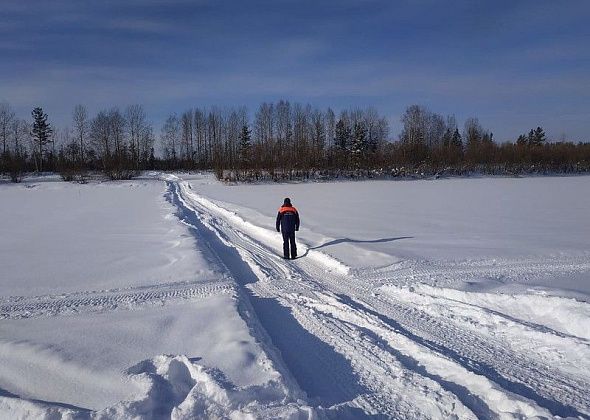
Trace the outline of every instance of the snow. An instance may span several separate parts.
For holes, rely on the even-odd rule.
[[[590,229],[586,214],[590,204],[590,177],[489,178],[407,181],[372,181],[244,185],[222,185],[209,174],[152,174],[133,181],[71,184],[47,177],[30,178],[20,185],[0,184],[0,249],[0,418],[335,418],[541,418],[590,416]],[[277,209],[287,195],[301,212],[302,224],[298,237],[300,259],[285,262],[281,257],[281,236],[273,229]]]
[[[2,185],[0,205],[0,227],[3,234],[0,240],[0,256],[3,269],[3,295],[51,294],[85,290],[97,290],[145,285],[173,281],[206,280],[217,276],[203,261],[200,251],[194,247],[194,238],[178,224],[165,200],[154,201],[153,197],[163,195],[162,183],[150,181],[135,181],[115,183],[96,183],[84,185],[59,182],[33,182],[20,185]]]
[[[144,401],[142,410],[158,409],[157,402],[144,402],[154,386],[128,373],[130,367],[163,354],[184,355],[204,369],[213,367],[223,373],[225,382],[238,387],[265,387],[269,382],[281,384],[281,379],[242,317],[237,289],[209,251],[174,215],[174,208],[165,197],[165,185],[159,181],[141,181],[81,185],[58,182],[33,182],[20,185],[2,185],[0,192],[0,230],[8,233],[0,237],[2,284],[0,304],[0,409],[8,407],[10,412],[36,417],[43,412],[37,405],[47,405],[58,412],[87,413],[91,410],[124,417],[139,415],[121,401]],[[22,406],[13,401],[5,401],[4,395],[30,403]]]
[[[550,276],[535,279],[537,285],[557,287],[590,295],[590,282],[587,274],[590,260],[590,225],[587,221],[590,204],[590,176],[566,177],[445,179],[408,181],[375,181],[242,185],[228,187],[213,183],[198,185],[199,193],[266,229],[273,229],[276,212],[284,197],[289,197],[301,213],[302,223],[297,239],[309,248],[331,256],[354,269],[374,268],[411,260],[441,261],[459,263],[465,262],[470,266],[485,263],[500,265],[506,262],[528,261],[529,266],[542,261],[571,266],[574,270],[563,276],[552,271]],[[583,262],[584,274],[578,277],[576,268]],[[556,282],[555,274],[561,276]]]

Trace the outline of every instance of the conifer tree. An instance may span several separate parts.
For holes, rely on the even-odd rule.
[[[540,146],[541,145],[545,142],[546,138],[545,132],[544,131],[541,127],[537,127],[533,132],[532,139],[532,145],[536,146]]]
[[[50,125],[47,121],[48,116],[43,111],[41,107],[37,107],[32,110],[33,121],[33,125],[31,134],[34,140],[36,147],[37,163],[36,161],[38,171],[42,171],[42,167],[44,148],[50,141],[50,137],[52,133],[52,129]]]
[[[452,132],[450,128],[448,128],[445,130],[445,134],[444,132],[442,140],[443,147],[448,148],[450,148],[452,144],[453,133]]]
[[[534,144],[534,138],[535,134],[533,129],[531,129],[528,134],[527,139],[528,145],[530,146]]]
[[[463,143],[461,135],[458,129],[459,128],[456,128],[454,133],[453,134],[451,142],[452,142],[453,146],[462,151],[463,147]]]
[[[247,125],[243,125],[240,135],[239,139],[240,143],[240,161],[243,168],[247,168],[250,161],[251,136],[252,135]]]

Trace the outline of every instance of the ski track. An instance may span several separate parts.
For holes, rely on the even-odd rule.
[[[176,179],[167,179],[169,199],[177,205],[180,219],[202,236],[204,228],[217,237],[208,241],[208,246],[228,268],[248,298],[264,331],[258,333],[270,337],[269,352],[283,359],[275,361],[290,372],[312,403],[330,416],[345,417],[380,416],[390,418],[484,418],[571,417],[590,418],[590,375],[582,369],[577,371],[552,365],[543,351],[524,351],[510,341],[519,339],[513,330],[525,332],[537,342],[557,351],[573,345],[584,354],[590,356],[588,340],[482,306],[470,305],[442,298],[431,297],[437,304],[452,308],[438,313],[425,309],[429,305],[380,291],[381,286],[417,283],[424,279],[521,278],[533,278],[536,274],[588,270],[588,261],[513,262],[463,262],[447,268],[440,263],[416,262],[404,263],[373,270],[352,270],[347,273],[325,258],[304,258],[287,262],[277,255],[266,231],[252,225],[193,191],[189,183]],[[480,316],[494,323],[494,335],[478,324]],[[465,310],[459,315],[452,311],[455,305]],[[244,274],[244,261],[251,272]]]

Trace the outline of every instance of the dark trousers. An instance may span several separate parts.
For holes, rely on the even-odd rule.
[[[295,231],[289,232],[282,231],[283,241],[283,245],[284,257],[288,259],[290,254],[293,259],[297,257],[297,251],[295,239]],[[291,252],[289,255],[289,248]]]

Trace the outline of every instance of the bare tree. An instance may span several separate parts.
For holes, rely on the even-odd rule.
[[[196,148],[195,153],[197,162],[202,168],[208,165],[210,161],[210,157],[208,153],[209,150],[207,142],[207,123],[205,115],[206,114],[205,110],[197,108],[194,112],[193,123],[193,135]]]
[[[312,147],[311,166],[316,167],[320,164],[323,157],[325,146],[326,141],[325,118],[323,112],[318,109],[314,109],[311,114],[312,140]]]
[[[6,154],[8,146],[8,142],[10,126],[12,122],[15,118],[15,114],[11,109],[9,104],[5,102],[0,103],[0,138],[2,141],[2,153]]]
[[[27,139],[29,138],[31,129],[30,128],[27,121],[22,119],[14,118],[11,125],[12,149],[15,154],[22,155],[26,154],[26,149]]]
[[[171,162],[173,170],[175,169],[177,164],[178,151],[180,132],[179,120],[174,113],[167,118],[162,129],[161,137],[163,148],[164,157]]]
[[[144,159],[145,155],[149,152],[149,144],[146,144],[145,140],[151,137],[146,133],[149,132],[146,115],[142,105],[135,104],[127,107],[125,111],[125,118],[127,126],[127,130],[129,137],[129,146],[132,158],[137,169],[139,169],[140,164],[140,160]]]
[[[110,120],[107,111],[100,111],[92,121],[90,127],[90,137],[94,149],[97,153],[102,162],[104,168],[107,161],[111,157],[113,146],[111,133]]]
[[[74,107],[73,114],[73,126],[75,134],[79,147],[79,156],[80,164],[83,165],[84,161],[84,155],[86,147],[86,139],[89,129],[89,124],[88,113],[86,107],[80,104],[79,104]]]
[[[446,127],[445,119],[440,115],[432,112],[428,112],[427,116],[426,137],[426,142],[427,146],[431,148],[441,146]]]
[[[223,114],[218,107],[212,107],[209,112],[207,118],[209,142],[211,149],[210,154],[212,158],[212,163],[217,172],[222,171],[224,162],[223,159],[223,146],[224,130],[225,126],[224,121]]]
[[[310,132],[309,128],[310,124],[310,115],[311,108],[309,105],[304,107],[300,104],[296,103],[293,107],[293,149],[291,161],[291,165],[295,168],[299,168],[300,169],[305,167],[307,162],[309,143],[309,136]]]
[[[483,129],[480,124],[478,118],[471,117],[466,120],[464,126],[464,133],[463,137],[465,140],[466,144],[465,148],[467,161],[468,160],[473,163],[480,161],[480,150],[481,142],[483,135]]]
[[[472,145],[476,145],[481,139],[483,135],[483,130],[477,118],[472,117],[465,120],[464,131],[464,137],[467,143],[467,146]]]
[[[192,109],[183,113],[181,117],[181,139],[183,147],[183,156],[185,160],[194,163],[194,155],[193,132],[193,122],[194,114]]]
[[[421,145],[425,143],[426,139],[426,131],[427,127],[428,111],[425,107],[417,105],[412,105],[407,108],[401,119],[403,126],[402,132],[400,138],[402,142],[412,145]]]
[[[153,153],[153,147],[155,140],[152,125],[146,124],[140,132],[139,147],[139,163],[136,163],[136,169],[140,169],[143,164],[143,168],[147,168],[150,160]]]
[[[264,154],[261,158],[263,164],[268,170],[275,165],[273,164],[277,161],[275,157],[274,137],[275,119],[274,104],[264,102],[259,107],[255,115],[254,126],[254,137],[256,142],[260,147]]]
[[[125,119],[123,115],[120,111],[118,107],[114,107],[109,111],[108,115],[110,131],[110,135],[111,135],[117,159],[119,159],[124,155],[126,151],[125,132],[126,123]]]
[[[326,147],[329,149],[333,148],[334,144],[335,137],[335,133],[336,119],[334,111],[329,107],[326,112],[326,143],[327,141]]]
[[[226,132],[225,147],[226,165],[233,168],[237,167],[240,144],[239,146],[239,140],[243,125],[243,120],[239,110],[229,110],[229,114],[226,119]]]

